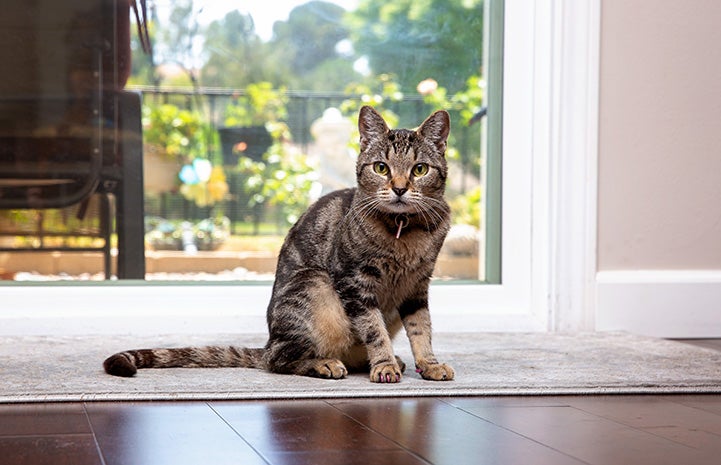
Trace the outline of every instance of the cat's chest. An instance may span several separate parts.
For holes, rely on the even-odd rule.
[[[382,308],[388,309],[395,308],[408,298],[417,293],[419,287],[426,285],[427,281],[433,270],[433,262],[431,257],[418,253],[405,253],[397,255],[389,254],[385,256],[380,256],[376,259],[372,259],[368,262],[375,269],[380,270],[379,278],[376,282],[376,295]]]
[[[400,229],[400,234],[391,231],[388,222],[368,222],[361,224],[352,224],[339,235],[338,247],[333,255],[331,269],[337,270],[333,275],[337,278],[351,275],[365,286],[372,285],[376,297],[383,310],[395,309],[407,299],[418,294],[419,289],[427,286],[443,239],[443,227],[431,232],[414,224]]]
[[[438,254],[439,245],[443,240],[421,229],[403,230],[398,237],[386,238],[380,246],[379,255],[385,258],[389,264],[387,268],[390,277],[398,279],[416,274],[423,274],[429,271],[429,266],[432,270],[436,258]]]

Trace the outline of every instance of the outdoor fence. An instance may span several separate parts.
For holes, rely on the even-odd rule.
[[[130,89],[142,93],[144,102],[173,103],[188,109],[194,109],[205,113],[211,125],[216,129],[225,126],[222,122],[225,109],[233,98],[244,95],[245,89],[209,88],[203,87],[196,90],[184,88],[171,88],[148,86],[131,86]],[[288,99],[287,109],[288,117],[286,122],[293,136],[293,140],[305,150],[312,141],[310,127],[315,120],[321,117],[327,108],[338,107],[346,100],[360,100],[363,96],[338,92],[290,91],[285,92]],[[400,125],[407,127],[418,126],[428,114],[430,109],[420,95],[405,96],[397,101],[385,102],[384,106],[400,116]]]

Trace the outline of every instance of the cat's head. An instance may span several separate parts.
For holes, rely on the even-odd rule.
[[[423,214],[427,210],[432,210],[437,202],[442,202],[447,176],[447,166],[445,155],[447,140],[450,129],[450,121],[448,113],[442,110],[431,114],[416,130],[400,129],[390,130],[381,115],[371,107],[365,106],[359,111],[360,152],[356,168],[358,187],[373,203],[373,210],[394,214]]]

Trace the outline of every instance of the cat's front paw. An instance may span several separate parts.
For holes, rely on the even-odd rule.
[[[436,363],[432,364],[425,364],[421,366],[417,366],[416,370],[425,380],[444,381],[453,380],[455,375],[453,368],[446,364],[440,363]]]
[[[311,368],[310,375],[316,377],[330,379],[340,379],[345,378],[348,372],[344,364],[340,360],[334,359],[322,359],[314,361],[314,362]]]
[[[397,363],[386,363],[384,364],[379,364],[371,367],[370,374],[370,378],[371,382],[386,383],[396,383],[401,381],[401,370]]]

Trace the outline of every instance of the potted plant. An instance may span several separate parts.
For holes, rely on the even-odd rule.
[[[143,105],[143,112],[144,170],[144,185],[146,193],[157,194],[174,190],[178,185],[178,174],[182,165],[203,154],[206,133],[201,116],[195,112],[183,109],[171,104]]]

